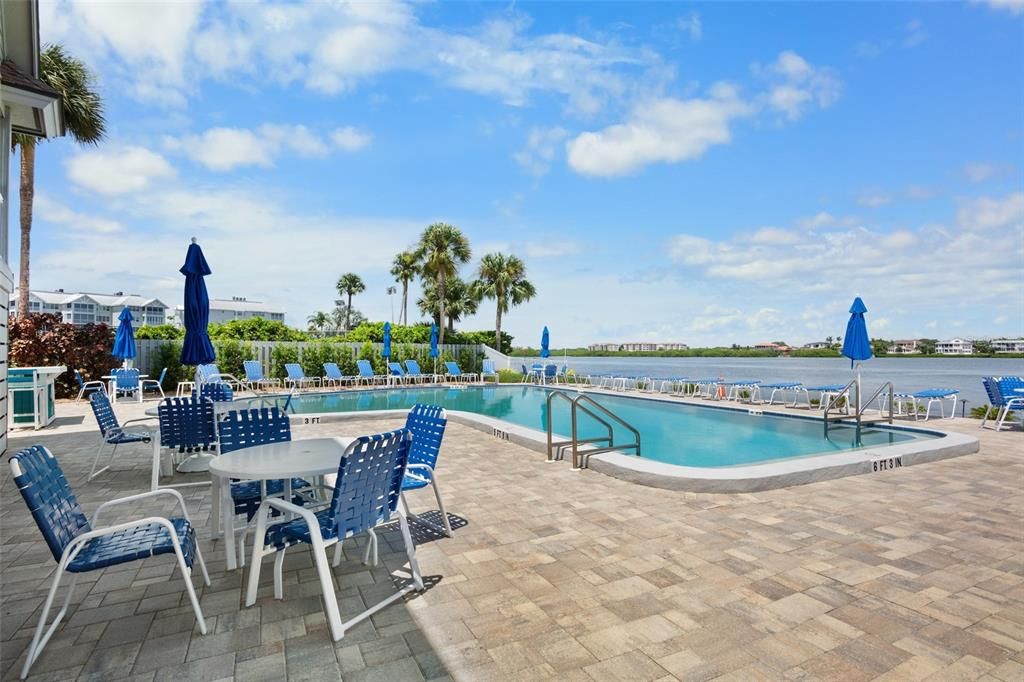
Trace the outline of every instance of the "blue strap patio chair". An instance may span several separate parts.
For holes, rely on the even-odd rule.
[[[165,398],[158,407],[159,438],[153,440],[154,448],[151,477],[151,489],[157,490],[161,473],[169,476],[174,474],[174,466],[190,455],[202,453],[215,453],[217,448],[214,402],[208,399],[180,398]],[[203,485],[210,485],[210,480],[182,483],[164,487],[183,487]]]
[[[433,376],[428,374],[423,373],[420,366],[416,360],[406,359],[405,364],[407,371],[407,375],[412,381],[423,382],[428,382],[433,380]]]
[[[91,469],[87,477],[87,482],[109,469],[113,462],[118,445],[141,442],[148,444],[151,440],[151,434],[147,431],[127,431],[123,429],[118,420],[110,402],[105,392],[95,392],[90,397],[90,404],[99,428],[100,439]],[[112,446],[107,464],[99,470],[95,469],[106,445]]]
[[[982,380],[991,406],[997,409],[995,420],[995,430],[1002,430],[1005,421],[1013,410],[1024,410],[1024,392],[1019,392],[1014,389],[1024,389],[1024,377],[987,377]],[[987,412],[983,417],[980,428],[984,428],[988,418]]]
[[[278,379],[268,378],[264,375],[262,364],[257,360],[247,360],[243,362],[243,367],[246,375],[242,385],[252,391],[264,390],[267,388],[279,386],[280,382]]]
[[[280,499],[272,498],[264,500],[257,515],[257,523],[246,595],[246,606],[253,606],[257,596],[262,560],[266,555],[277,554],[274,564],[274,598],[283,599],[283,556],[288,547],[302,543],[310,545],[322,592],[331,637],[334,642],[343,637],[346,630],[413,590],[422,591],[424,585],[418,564],[401,493],[412,437],[407,429],[399,429],[391,432],[358,438],[347,447],[341,457],[332,499],[327,509],[316,512]],[[363,532],[371,532],[380,524],[388,522],[397,514],[412,576],[412,581],[394,593],[345,622],[341,620],[332,572],[325,549]],[[295,515],[294,520],[268,527],[270,509]]]
[[[548,364],[544,366],[543,377],[543,381],[545,384],[550,383],[555,383],[557,376],[557,366],[554,364]]]
[[[468,382],[477,380],[479,376],[475,373],[471,373],[463,372],[457,363],[453,361],[446,361],[444,364],[446,368],[448,376],[452,377],[455,381],[464,381]]]
[[[140,390],[140,371],[136,368],[118,368],[113,370],[115,393],[115,398],[122,395],[129,396],[137,395]]]
[[[67,613],[80,574],[161,554],[175,554],[200,631],[206,635],[207,628],[191,578],[191,570],[195,562],[199,564],[205,585],[211,584],[183,498],[177,491],[162,489],[108,501],[100,505],[89,521],[77,500],[56,458],[44,446],[36,445],[21,451],[11,457],[9,462],[13,479],[58,565],[27,652],[20,676],[23,680]],[[180,517],[171,518],[155,515],[110,526],[97,526],[101,512],[116,505],[136,502],[159,496],[173,496],[182,513]],[[46,623],[64,573],[70,573],[70,583],[62,607],[48,628]]]
[[[399,382],[406,383],[411,380],[403,366],[398,362],[388,362],[387,364],[391,377]]]
[[[216,364],[210,363],[196,367],[200,384],[222,382],[231,385],[236,388],[240,389],[244,382],[231,374],[221,372]]]
[[[482,364],[482,370],[480,376],[481,381],[485,381],[489,378],[493,378],[496,382],[500,382],[499,375],[495,367],[495,364],[493,360],[485,359]]]
[[[447,422],[446,411],[439,406],[416,404],[407,415],[406,428],[413,436],[409,454],[409,462],[402,483],[402,492],[424,488],[429,485],[433,489],[443,524],[443,528],[424,520],[407,510],[409,516],[449,537],[454,535],[445,509],[437,482],[436,467],[441,445]]]
[[[197,398],[207,399],[215,403],[232,402],[234,398],[234,393],[231,386],[227,383],[223,382],[214,382],[212,383],[201,383],[197,388],[193,389],[191,396],[193,399]]]
[[[161,372],[158,379],[142,379],[140,388],[144,396],[147,389],[159,391],[161,400],[166,397],[163,390],[162,385],[165,379],[167,372],[166,366]]]
[[[79,402],[83,396],[98,392],[106,393],[106,386],[105,382],[98,380],[85,381],[78,369],[73,370],[75,379],[79,389],[78,393],[75,400],[75,404]]]
[[[347,376],[346,377],[336,362],[327,362],[322,364],[325,373],[321,383],[325,386],[329,385],[341,387],[346,383],[355,382],[357,377]]]
[[[299,389],[309,387],[315,387],[320,385],[320,379],[317,377],[307,377],[302,368],[298,363],[287,363],[284,365],[287,375],[285,382],[285,387],[289,386],[294,389]]]
[[[356,362],[359,374],[357,380],[357,384],[361,384],[365,383],[367,385],[379,383],[383,383],[387,381],[388,375],[376,374],[371,363],[365,359],[358,359]]]

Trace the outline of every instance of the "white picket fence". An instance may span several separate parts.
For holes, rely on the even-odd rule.
[[[141,373],[156,377],[163,368],[156,366],[155,357],[158,348],[168,342],[164,340],[143,339],[136,341],[137,356],[134,361],[134,366],[140,369]],[[272,353],[275,347],[281,345],[297,348],[300,361],[304,349],[311,346],[316,346],[319,342],[289,342],[241,341],[252,348],[252,359],[260,361],[265,372],[270,372]],[[478,355],[492,349],[482,345],[463,345],[445,344],[438,347],[441,353],[448,353],[458,361],[459,356],[467,351]],[[355,359],[365,344],[357,342],[331,342],[331,347],[347,348]],[[429,352],[430,344],[408,344],[392,343],[393,354],[406,345],[419,352]],[[372,345],[378,353],[383,349],[383,344],[377,343]]]

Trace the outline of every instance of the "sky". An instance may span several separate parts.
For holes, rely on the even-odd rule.
[[[546,323],[554,347],[614,341],[681,341],[693,346],[812,341],[843,334],[852,297],[862,296],[873,337],[1021,336],[1024,323],[1024,1],[952,3],[371,3],[98,3],[40,0],[43,43],[60,42],[91,66],[107,108],[108,136],[98,147],[81,147],[66,138],[39,147],[31,269],[33,288],[137,293],[179,304],[183,279],[178,273],[190,238],[197,236],[214,273],[206,279],[212,297],[243,296],[284,305],[292,326],[333,305],[337,277],[356,271],[368,285],[353,304],[373,320],[398,317],[399,296],[388,296],[390,260],[433,221],[452,222],[472,240],[473,260],[461,273],[470,278],[480,256],[497,250],[523,257],[538,296],[507,314],[503,324],[520,345],[536,345]],[[493,329],[495,304],[487,300],[462,329]],[[18,254],[15,199],[9,252]]]

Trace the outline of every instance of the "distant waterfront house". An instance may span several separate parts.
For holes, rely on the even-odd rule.
[[[790,346],[782,342],[760,342],[754,345],[754,350],[766,350],[776,352],[783,354],[787,354],[792,350]]]
[[[812,350],[829,349],[833,345],[824,341],[820,341],[818,342],[813,342],[807,343],[802,346],[802,349],[808,350]]]
[[[284,322],[286,313],[285,309],[277,305],[256,301],[251,301],[243,297],[233,297],[229,299],[210,299],[209,323],[225,323],[234,320],[244,320],[258,317],[268,320]],[[183,317],[183,306],[177,306],[173,316],[175,325],[181,326]]]
[[[626,342],[624,343],[597,343],[588,345],[588,349],[592,351],[610,351],[647,352],[673,350],[689,350],[689,345],[679,342]]]
[[[1024,353],[1024,339],[1019,338],[1017,339],[995,339],[990,342],[994,353]]]
[[[935,353],[943,355],[969,355],[973,354],[973,341],[968,339],[954,338],[954,339],[938,341],[936,345]]]
[[[916,339],[911,339],[907,340],[894,340],[886,351],[890,354],[913,354],[921,352]]]
[[[112,294],[102,294],[86,292],[67,292],[62,289],[52,291],[31,290],[29,294],[29,312],[55,314],[61,317],[63,321],[78,325],[102,323],[115,326],[118,324],[118,316],[125,307],[129,308],[135,320],[134,325],[160,325],[165,323],[168,306],[158,299],[120,292]],[[17,290],[10,297],[12,309],[17,298]]]

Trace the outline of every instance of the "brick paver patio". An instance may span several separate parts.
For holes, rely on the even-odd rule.
[[[184,490],[210,570],[212,586],[199,588],[210,634],[200,636],[171,558],[161,557],[88,574],[64,623],[33,668],[33,678],[100,680],[328,679],[397,681],[426,679],[701,680],[1024,679],[1024,439],[1020,432],[982,433],[972,419],[940,424],[982,436],[981,452],[957,459],[756,494],[695,494],[642,487],[591,471],[573,473],[567,463],[546,464],[542,455],[450,423],[439,467],[447,508],[463,525],[450,540],[420,533],[419,559],[431,589],[385,609],[332,644],[327,632],[309,552],[293,549],[286,562],[284,601],[273,600],[268,569],[256,607],[242,607],[243,570],[225,573],[222,543],[208,539],[209,488]],[[0,665],[4,680],[16,678],[55,566],[4,465],[0,514],[2,605]],[[58,428],[13,435],[10,451],[39,442],[57,454],[88,514],[105,499],[141,491],[148,486],[149,447],[122,447],[116,471],[84,484],[95,445],[95,426],[86,406],[60,405]],[[389,569],[400,573],[404,558],[396,531],[381,535],[381,568],[360,565],[361,540],[347,548],[347,559],[335,573],[343,617],[393,587]],[[295,437],[377,432],[401,420],[365,421],[295,428]],[[431,491],[419,491],[410,498],[414,512],[434,508]],[[141,412],[136,405],[117,406],[122,419]]]

